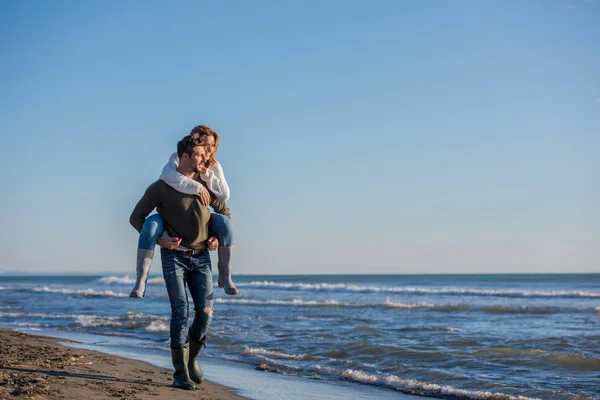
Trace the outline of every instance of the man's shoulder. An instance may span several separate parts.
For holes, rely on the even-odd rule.
[[[160,179],[158,179],[148,186],[147,191],[162,193],[165,189],[169,187],[165,182]]]

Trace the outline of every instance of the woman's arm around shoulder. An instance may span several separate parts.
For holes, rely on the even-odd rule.
[[[177,153],[173,153],[164,167],[160,176],[161,181],[162,180],[174,189],[182,193],[196,195],[200,193],[202,189],[202,184],[181,174],[177,169],[179,163],[179,159]]]
[[[200,178],[206,183],[208,188],[219,200],[226,201],[230,198],[230,191],[227,182],[226,182],[223,170],[220,164],[217,162],[206,169],[206,173],[200,174]]]

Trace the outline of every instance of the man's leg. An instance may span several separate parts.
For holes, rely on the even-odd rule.
[[[206,335],[212,318],[214,293],[212,281],[211,262],[208,251],[207,251],[193,257],[192,265],[189,272],[187,280],[188,286],[194,302],[195,314],[194,320],[189,331],[189,343],[190,349],[188,367],[190,378],[197,383],[202,383],[204,377],[202,370],[197,362],[197,357],[206,339]]]
[[[185,256],[161,247],[161,258],[163,266],[163,273],[171,307],[171,311],[170,332],[172,361],[175,369],[173,386],[185,389],[195,389],[195,384],[190,379],[187,365],[187,361],[189,357],[189,346],[187,342],[188,302],[186,288],[185,284],[188,277],[189,272],[186,264],[191,257]]]

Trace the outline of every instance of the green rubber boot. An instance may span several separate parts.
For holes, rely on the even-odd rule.
[[[171,348],[171,352],[173,365],[175,369],[173,376],[173,385],[174,387],[188,390],[192,390],[196,388],[195,384],[190,378],[188,370],[188,366],[187,362],[189,357],[189,348],[188,344],[184,344],[180,349]]]
[[[204,379],[204,375],[202,370],[197,361],[197,358],[203,346],[205,347],[206,335],[198,342],[189,337],[189,355],[188,368],[190,379],[197,384],[201,384]]]

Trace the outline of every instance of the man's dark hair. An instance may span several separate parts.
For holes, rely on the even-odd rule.
[[[179,141],[177,145],[177,153],[179,158],[182,158],[183,154],[187,154],[191,157],[194,147],[201,145],[200,135],[196,134],[191,134],[186,136]]]

